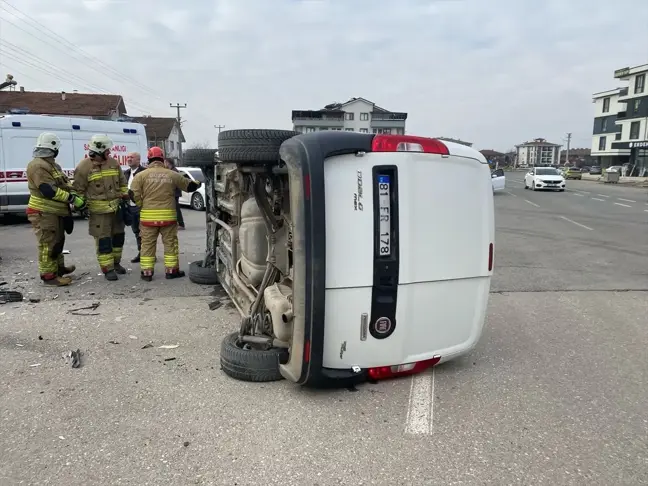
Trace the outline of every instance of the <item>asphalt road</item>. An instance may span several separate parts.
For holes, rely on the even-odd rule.
[[[283,382],[258,385],[231,381],[218,370],[219,339],[238,325],[238,318],[227,305],[210,312],[211,290],[183,282],[157,280],[143,289],[134,273],[110,287],[97,276],[90,240],[81,222],[68,246],[83,276],[69,291],[43,290],[35,280],[34,247],[29,229],[23,225],[0,226],[0,278],[41,302],[0,305],[0,484],[157,485],[427,485],[431,484],[636,485],[648,483],[648,358],[648,193],[643,189],[570,181],[568,193],[527,192],[512,175],[506,192],[495,196],[497,230],[495,275],[486,328],[478,346],[470,356],[439,366],[428,374],[345,390],[311,391]],[[186,211],[189,229],[180,235],[184,262],[199,258],[204,247],[203,214]],[[82,368],[72,370],[62,355],[74,347],[84,351]],[[92,315],[74,315],[69,310],[101,302]],[[164,344],[180,345],[172,349],[159,349]]]

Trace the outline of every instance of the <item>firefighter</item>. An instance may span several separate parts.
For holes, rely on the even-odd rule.
[[[118,281],[118,274],[126,274],[126,269],[120,264],[125,238],[125,226],[122,201],[129,199],[127,182],[118,162],[109,155],[113,144],[112,140],[106,135],[93,135],[89,143],[88,157],[81,161],[75,170],[74,177],[74,188],[79,195],[85,198],[89,213],[89,234],[95,239],[97,260],[106,279],[110,281]]]
[[[140,264],[142,280],[151,281],[154,273],[157,239],[161,234],[164,250],[165,278],[170,279],[185,277],[185,272],[179,270],[179,254],[178,229],[175,194],[177,188],[186,192],[194,192],[201,186],[200,182],[191,181],[178,173],[166,168],[164,164],[164,153],[160,147],[152,147],[148,152],[148,162],[147,169],[136,175],[132,182],[130,195],[132,199],[140,208],[140,226],[141,248]]]
[[[33,152],[33,159],[27,166],[26,170],[30,195],[27,210],[27,216],[32,225],[38,241],[38,264],[40,276],[45,284],[56,286],[68,286],[71,282],[71,278],[67,276],[75,271],[75,265],[65,266],[63,251],[66,233],[72,233],[73,223],[69,204],[81,211],[85,206],[84,200],[73,192],[69,180],[55,160],[59,152],[61,142],[57,134],[45,132],[38,136]]]

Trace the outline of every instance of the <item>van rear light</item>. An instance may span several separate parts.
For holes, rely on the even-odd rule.
[[[449,151],[446,145],[442,142],[438,140],[430,138],[404,135],[377,135],[373,138],[372,145],[372,152],[417,152],[433,154],[449,155]]]
[[[415,374],[426,370],[438,364],[441,359],[441,356],[434,356],[433,358],[417,362],[391,366],[387,366],[372,368],[368,368],[368,374],[371,379],[379,380]]]
[[[494,253],[494,247],[493,243],[490,243],[489,246],[488,268],[488,271],[492,271],[493,267]]]
[[[304,343],[304,353],[303,360],[305,363],[309,363],[310,361],[311,348],[310,344],[310,340],[309,340]]]

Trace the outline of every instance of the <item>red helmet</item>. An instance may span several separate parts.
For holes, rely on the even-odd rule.
[[[164,159],[164,153],[162,149],[160,147],[154,146],[155,147],[151,147],[148,151],[147,157],[149,160],[154,159]]]

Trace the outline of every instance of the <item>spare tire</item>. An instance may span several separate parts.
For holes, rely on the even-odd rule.
[[[204,149],[189,149],[183,152],[182,160],[184,165],[190,167],[196,167],[213,166],[215,163],[216,149]]]
[[[288,350],[281,348],[273,348],[268,350],[246,349],[241,348],[238,344],[238,332],[234,332],[226,336],[222,341],[221,346],[220,359],[221,367],[225,374],[239,381],[254,382],[265,382],[278,381],[284,379],[280,372],[280,363],[285,363],[288,359]]]
[[[283,142],[299,134],[299,132],[284,130],[260,129],[244,129],[242,130],[230,130],[219,133],[218,140],[219,149],[218,150],[219,160],[226,162],[243,162],[270,163],[279,161],[279,148]]]
[[[219,284],[219,280],[217,271],[215,268],[207,267],[203,267],[203,262],[199,260],[200,261],[195,261],[189,264],[189,280],[194,283],[202,285],[215,285]]]

